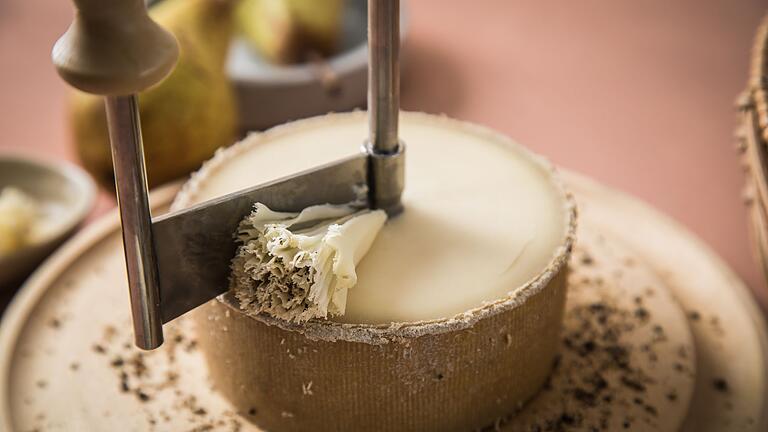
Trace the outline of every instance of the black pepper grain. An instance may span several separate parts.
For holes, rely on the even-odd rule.
[[[727,393],[729,390],[729,385],[727,381],[723,378],[715,378],[712,382],[713,388],[717,391],[723,393]]]
[[[149,395],[140,390],[136,390],[136,395],[141,402],[147,402],[151,399]]]

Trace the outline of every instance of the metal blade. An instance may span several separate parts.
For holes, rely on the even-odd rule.
[[[153,219],[152,226],[158,268],[161,312],[163,324],[202,304],[227,290],[230,271],[230,262],[236,251],[234,235],[241,220],[252,212],[254,203],[260,202],[277,211],[300,211],[308,206],[327,203],[336,204],[348,203],[359,198],[360,188],[366,186],[368,159],[365,153],[355,156],[218,198],[187,209]]]

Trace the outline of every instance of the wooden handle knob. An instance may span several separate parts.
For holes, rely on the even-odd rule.
[[[159,26],[148,16],[144,0],[74,0],[77,10],[75,18],[69,28],[53,47],[52,58],[59,74],[71,85],[88,93],[117,96],[136,93],[162,80],[173,68],[178,57],[178,47],[174,36]]]

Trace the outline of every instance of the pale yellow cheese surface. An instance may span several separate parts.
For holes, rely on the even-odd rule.
[[[496,134],[467,124],[427,115],[403,113],[400,120],[400,135],[407,145],[404,213],[388,221],[357,269],[358,283],[349,291],[345,316],[333,319],[346,322],[365,323],[407,322],[450,317],[502,297],[533,278],[548,265],[565,236],[566,208],[562,194],[552,181],[550,169],[527,151]],[[258,141],[235,157],[230,157],[218,168],[209,172],[190,201],[196,203],[353,154],[358,151],[367,134],[367,118],[365,113],[337,114],[283,126],[264,135],[245,139]]]
[[[39,212],[38,203],[31,197],[20,190],[13,187],[7,187],[0,190],[0,256],[7,255],[18,250],[25,246],[34,237],[36,228],[36,221]]]

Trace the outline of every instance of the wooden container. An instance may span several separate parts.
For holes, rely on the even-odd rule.
[[[768,278],[768,15],[766,15],[757,31],[752,52],[752,61],[748,85],[738,101],[740,126],[737,132],[739,147],[747,176],[747,183],[745,193],[745,200],[749,209],[755,254],[763,269],[765,277]]]
[[[198,337],[216,387],[241,413],[246,413],[260,427],[271,431],[376,430],[407,431],[465,431],[491,425],[498,419],[515,411],[541,388],[552,368],[557,348],[566,289],[567,264],[574,240],[576,214],[572,200],[546,162],[531,157],[551,173],[549,178],[563,198],[566,233],[546,268],[522,286],[510,288],[509,295],[446,319],[390,324],[353,324],[319,320],[298,325],[264,315],[245,315],[231,293],[205,304],[193,313]],[[307,125],[333,127],[336,121],[365,121],[365,113],[351,113],[301,121],[250,137],[220,154],[201,169],[178,196],[174,208],[181,208],[190,204],[197,189],[229,158],[268,142],[276,135],[296,133]],[[404,113],[400,123],[424,122],[454,128],[511,146],[516,145],[505,137],[483,128],[439,117]]]

